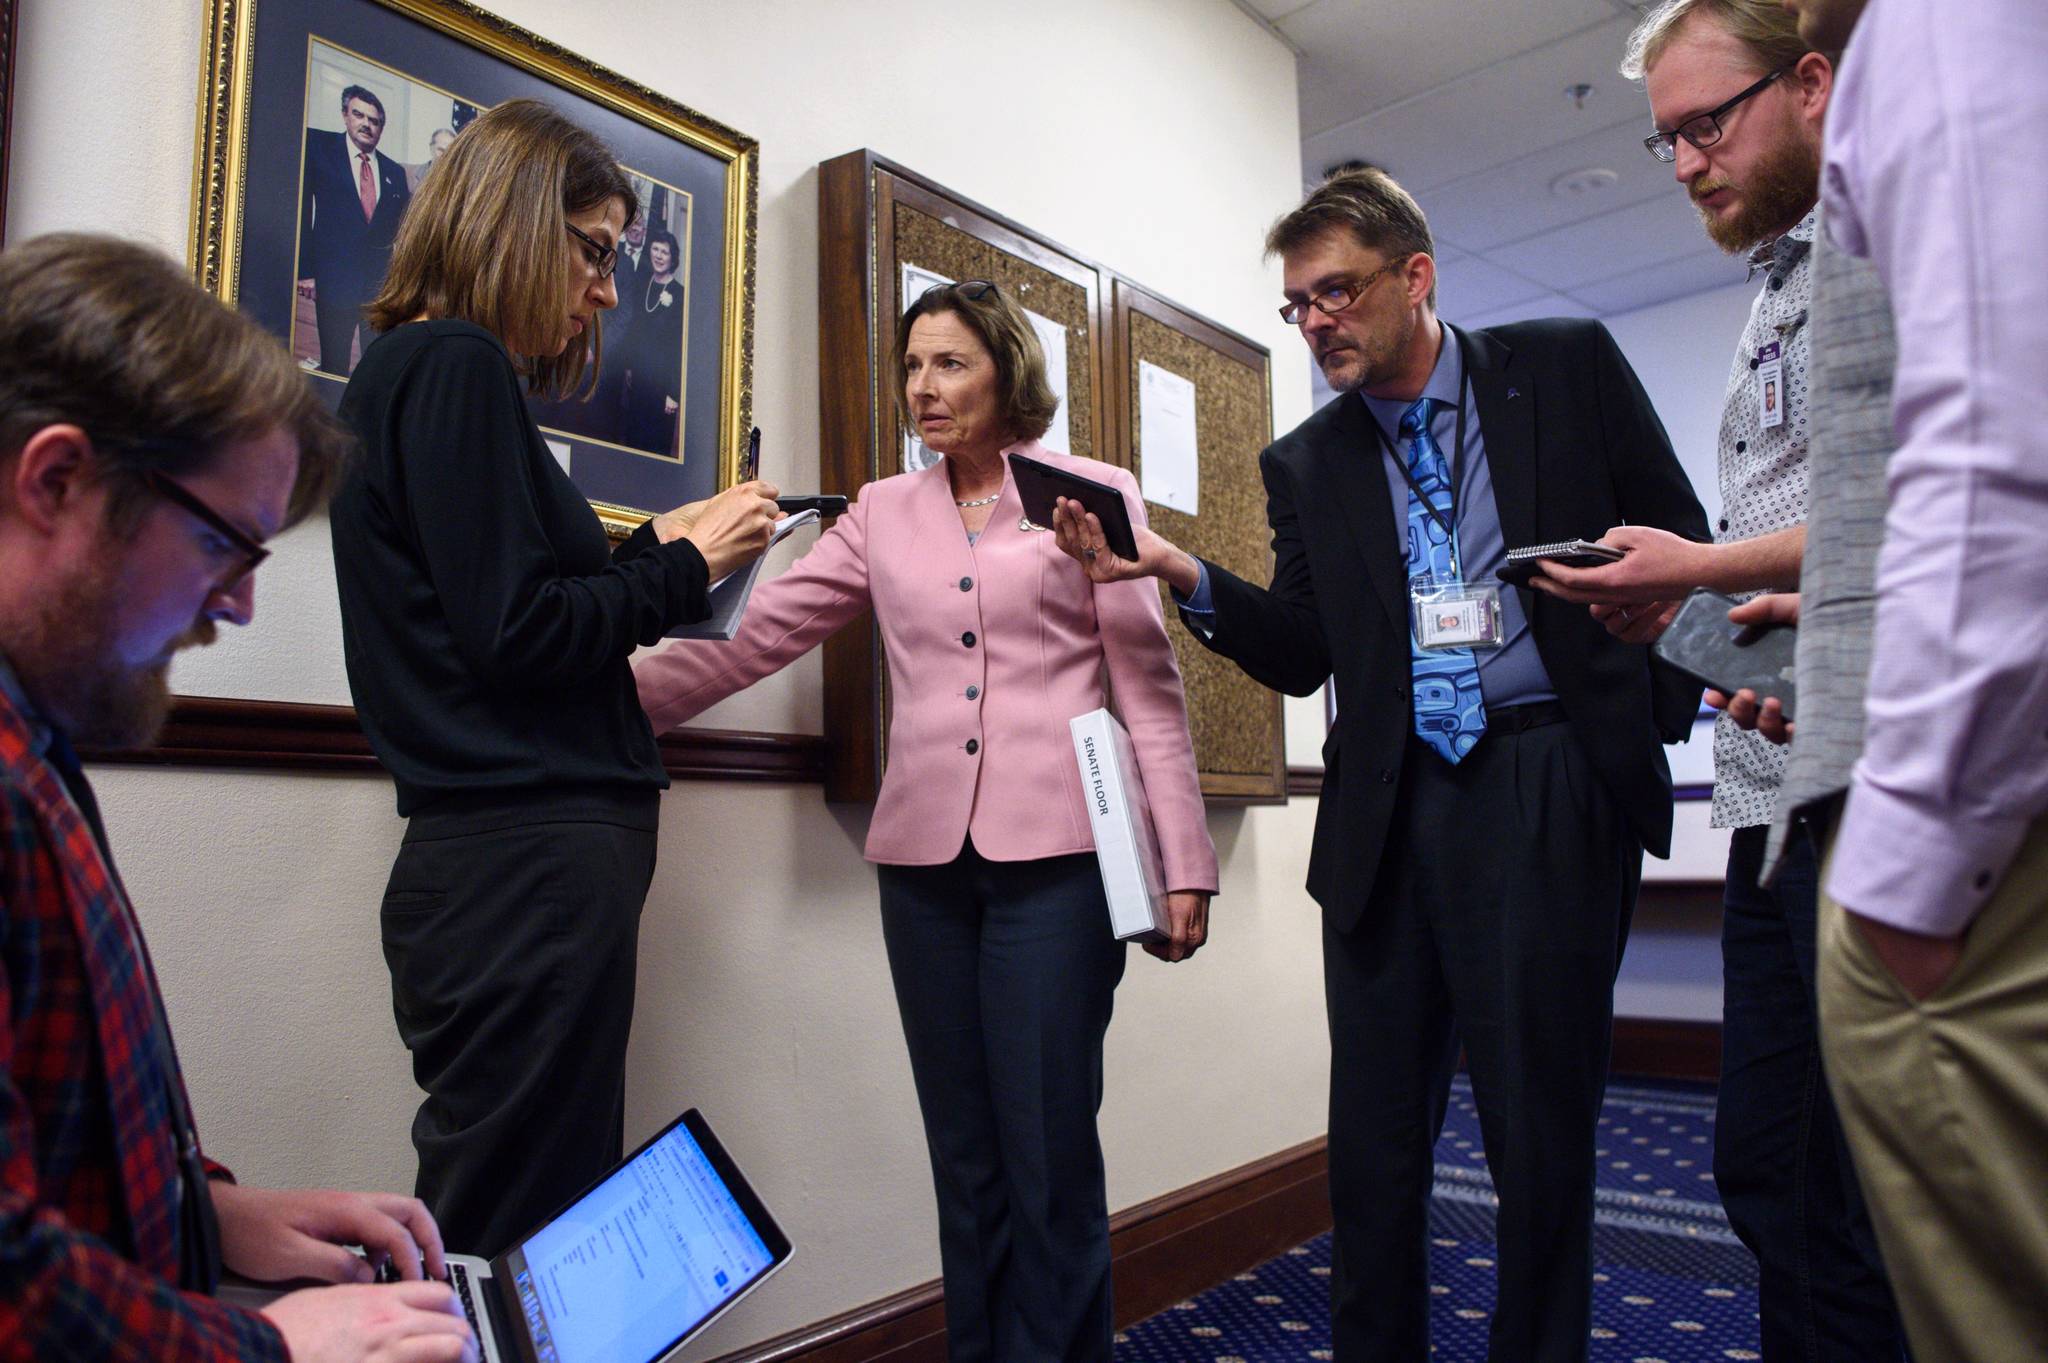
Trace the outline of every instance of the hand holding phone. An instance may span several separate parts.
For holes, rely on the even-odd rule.
[[[1702,587],[1690,594],[1667,630],[1651,648],[1657,657],[1729,697],[1747,688],[1760,699],[1776,697],[1786,720],[1792,720],[1796,696],[1795,675],[1796,626],[1738,624],[1727,618],[1738,602]]]

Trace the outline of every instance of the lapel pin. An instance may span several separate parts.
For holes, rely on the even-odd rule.
[[[1519,397],[1519,389],[1511,386],[1507,390],[1506,398],[1512,400]]]

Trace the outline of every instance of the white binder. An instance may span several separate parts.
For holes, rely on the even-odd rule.
[[[1114,934],[1120,941],[1167,936],[1166,886],[1162,861],[1143,784],[1127,730],[1106,707],[1074,718],[1070,722],[1089,826],[1092,830]]]

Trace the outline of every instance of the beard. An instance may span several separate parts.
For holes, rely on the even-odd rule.
[[[212,621],[201,617],[172,641],[163,659],[138,666],[120,662],[115,610],[119,584],[112,564],[95,562],[89,571],[58,586],[29,621],[24,640],[9,640],[9,656],[23,683],[50,720],[81,746],[129,747],[149,745],[158,736],[170,708],[168,677],[171,654],[186,647],[211,645],[218,631]]]
[[[1401,358],[1414,335],[1417,323],[1412,312],[1403,309],[1389,327],[1361,339],[1346,339],[1344,348],[1337,348],[1314,356],[1327,384],[1335,393],[1346,394],[1384,384],[1398,375]]]
[[[1725,178],[1696,180],[1690,191],[1709,238],[1727,254],[1742,254],[1794,226],[1817,199],[1821,159],[1819,150],[1803,141],[1787,138],[1775,153],[1759,161],[1743,186]],[[1723,217],[1697,204],[1698,199],[1724,188],[1734,188],[1741,197],[1734,214]]]

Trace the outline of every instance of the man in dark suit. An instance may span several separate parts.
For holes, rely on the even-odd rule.
[[[322,371],[345,377],[351,370],[352,350],[363,307],[381,286],[398,225],[410,197],[406,167],[376,150],[386,123],[385,109],[374,92],[351,84],[341,97],[344,132],[307,130],[302,196],[301,247],[301,285],[313,285]]]
[[[1325,981],[1332,1053],[1329,1149],[1336,1246],[1332,1328],[1339,1361],[1422,1360],[1429,1350],[1428,1210],[1435,1144],[1462,1040],[1498,1198],[1498,1301],[1490,1329],[1495,1363],[1558,1363],[1585,1358],[1589,1331],[1594,1135],[1609,1057],[1613,983],[1638,887],[1643,849],[1668,854],[1672,790],[1661,744],[1689,735],[1701,692],[1571,606],[1497,581],[1507,548],[1587,536],[1628,521],[1705,539],[1708,524],[1642,388],[1606,330],[1594,322],[1550,319],[1465,333],[1437,321],[1433,245],[1422,210],[1389,176],[1368,168],[1336,174],[1272,229],[1267,248],[1284,259],[1286,309],[1340,395],[1261,455],[1276,562],[1271,586],[1259,588],[1142,530],[1135,565],[1111,554],[1094,519],[1057,516],[1060,540],[1100,581],[1150,572],[1167,580],[1196,636],[1271,688],[1305,696],[1334,676],[1337,703],[1307,883],[1324,912]]]

